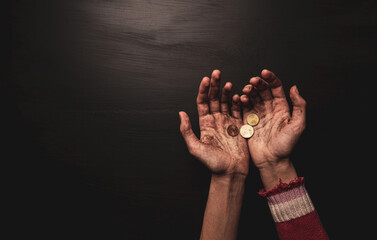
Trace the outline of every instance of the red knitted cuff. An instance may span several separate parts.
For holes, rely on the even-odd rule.
[[[273,196],[274,195],[283,192],[285,192],[292,189],[303,185],[304,183],[304,178],[302,177],[300,177],[293,180],[287,184],[288,183],[283,183],[281,179],[279,179],[279,181],[280,183],[272,189],[268,191],[264,190],[266,189],[261,189],[258,193],[260,196],[265,197]]]

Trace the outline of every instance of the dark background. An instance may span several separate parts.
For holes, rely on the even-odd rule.
[[[27,235],[44,239],[198,239],[209,186],[210,174],[197,160],[190,156],[180,135],[178,111],[183,110],[190,115],[194,129],[198,135],[198,126],[195,99],[200,79],[216,68],[222,70],[224,80],[233,82],[235,93],[239,93],[250,77],[258,75],[263,68],[271,69],[283,80],[286,91],[295,83],[308,103],[307,128],[293,154],[292,159],[300,176],[305,176],[307,188],[326,229],[332,239],[340,239],[364,232],[356,230],[356,224],[363,221],[351,214],[360,212],[360,205],[354,204],[366,195],[361,188],[370,176],[361,173],[358,167],[363,165],[363,136],[370,134],[362,125],[367,125],[366,109],[367,91],[376,79],[373,70],[376,64],[376,1],[269,1],[251,0],[225,1],[221,0],[187,1],[180,0],[154,1],[141,0],[85,1],[8,1],[2,9],[3,32],[1,86],[2,121],[1,125],[3,176],[7,229],[15,240]],[[265,200],[255,193],[262,187],[257,171],[252,167],[247,183],[239,231],[239,239],[277,239],[274,224]]]

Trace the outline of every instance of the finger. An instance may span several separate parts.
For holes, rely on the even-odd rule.
[[[224,113],[228,114],[229,112],[229,105],[228,107],[230,93],[232,88],[232,83],[228,82],[227,82],[223,88],[222,92],[221,101],[221,112]]]
[[[204,77],[201,82],[199,87],[197,99],[196,100],[197,104],[197,108],[199,117],[209,114],[209,101],[208,94],[209,90],[210,80],[208,77]]]
[[[251,106],[249,97],[246,95],[242,95],[240,98],[241,103],[243,111],[243,113],[245,113],[251,110]]]
[[[262,69],[261,75],[268,83],[271,89],[272,96],[275,98],[285,98],[285,95],[284,90],[282,86],[282,83],[278,77],[272,72],[266,69],[264,69],[263,71]]]
[[[250,84],[247,84],[247,86],[246,84],[242,90],[243,93],[247,95],[249,95],[251,91],[252,87]]]
[[[210,111],[212,113],[219,112],[220,110],[219,98],[220,80],[221,74],[220,70],[214,70],[212,73],[210,83],[209,96],[208,94],[209,99]]]
[[[267,101],[272,99],[272,95],[268,83],[265,81],[260,77],[252,77],[250,80],[250,84],[255,87],[260,96],[263,101]]]
[[[179,114],[181,123],[180,124],[180,130],[183,137],[185,141],[189,151],[192,155],[196,156],[198,148],[199,148],[201,143],[200,142],[198,138],[197,138],[192,130],[192,129],[189,117],[184,111],[180,111]]]
[[[290,123],[294,125],[296,130],[300,132],[304,130],[306,123],[306,102],[300,95],[298,91],[297,86],[293,86],[290,90],[290,96],[292,103],[293,107],[292,116]]]
[[[241,103],[240,98],[238,94],[235,94],[232,99],[232,106],[231,108],[232,112],[232,116],[235,118],[240,119],[242,118],[241,113]]]
[[[253,87],[250,83],[243,88],[242,92],[248,96],[252,104],[254,104],[254,105],[262,101],[260,96],[259,96],[258,92],[255,87]]]

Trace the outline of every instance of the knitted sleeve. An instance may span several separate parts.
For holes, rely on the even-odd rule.
[[[269,207],[277,229],[277,231],[281,240],[306,240],[313,239],[320,240],[329,239],[327,234],[322,225],[322,224],[304,185],[304,178],[299,178],[292,181],[288,184],[280,182],[274,189],[268,191],[262,190],[258,193],[267,199]]]

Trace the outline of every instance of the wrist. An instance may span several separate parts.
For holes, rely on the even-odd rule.
[[[223,194],[234,197],[238,198],[242,198],[244,190],[245,184],[246,176],[241,174],[212,174],[211,179],[211,188],[209,188],[215,192],[221,192],[221,194]]]
[[[293,180],[298,178],[298,176],[294,167],[292,163],[289,158],[284,158],[286,159],[282,159],[279,161],[270,163],[266,163],[266,164],[258,168],[261,178],[263,184],[266,191],[270,190],[276,186],[281,182],[287,183]]]
[[[212,173],[211,180],[211,181],[221,183],[241,183],[246,181],[247,175],[245,174],[236,173],[226,174],[222,174]]]

